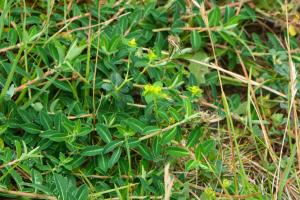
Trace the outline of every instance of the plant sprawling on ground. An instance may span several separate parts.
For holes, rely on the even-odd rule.
[[[239,1],[221,0],[106,0],[85,1],[79,0],[0,0],[0,198],[77,200],[96,199],[300,199],[300,193],[300,134],[298,118],[300,105],[298,76],[300,57],[299,41],[300,15],[298,1],[244,0]]]

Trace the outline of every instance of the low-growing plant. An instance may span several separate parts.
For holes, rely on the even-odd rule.
[[[298,44],[299,14],[297,1],[255,1],[149,0],[141,1],[131,0],[61,1],[49,0],[45,1],[3,0],[0,4],[0,165],[0,198],[47,199],[71,200],[100,199],[299,199],[299,182],[300,150],[298,114],[299,110],[299,52]]]

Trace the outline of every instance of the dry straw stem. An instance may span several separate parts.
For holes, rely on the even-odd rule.
[[[172,176],[169,171],[170,169],[170,163],[167,163],[164,168],[164,183],[165,191],[165,195],[164,199],[167,200],[169,200],[171,196],[171,192],[174,182],[174,180]]]
[[[262,88],[272,93],[282,97],[287,98],[287,95],[284,94],[267,86],[263,85],[263,83],[259,83],[255,81],[251,80],[249,80],[243,76],[239,74],[235,73],[220,67],[216,65],[211,63],[209,64],[205,62],[200,61],[192,59],[187,59],[188,61],[203,65],[204,66],[214,69],[219,70],[219,71],[229,75],[244,83],[254,85],[252,86],[257,86],[258,88]]]
[[[289,105],[288,117],[288,121],[286,124],[284,135],[280,152],[279,162],[277,170],[278,174],[278,179],[277,177],[276,185],[275,198],[278,198],[280,187],[282,183],[282,181],[286,181],[285,179],[281,180],[280,177],[282,176],[281,171],[281,163],[283,152],[285,140],[288,131],[288,127],[290,123],[291,125],[293,134],[295,135],[296,139],[297,154],[298,166],[298,171],[300,168],[300,140],[298,130],[298,121],[297,108],[296,101],[297,87],[296,89],[297,81],[297,72],[295,68],[295,64],[293,63],[291,50],[289,34],[287,34],[286,43],[287,52],[289,61],[290,81],[289,90],[290,88]],[[286,26],[286,30],[290,29],[289,28],[288,7],[288,2],[289,1],[285,0],[285,6]],[[291,119],[291,124],[290,122]]]
[[[266,143],[266,145],[270,153],[270,155],[274,163],[276,163],[277,159],[276,154],[272,147],[271,142],[268,136],[267,130],[263,122],[263,121],[267,120],[261,115],[260,111],[255,94],[255,93],[252,87],[250,87],[250,91],[252,99],[250,99],[253,104],[254,107],[256,111],[257,115],[259,119],[260,124],[263,134],[264,139]],[[250,80],[249,76],[243,61],[239,53],[237,51],[236,53],[237,55],[241,64],[243,71],[247,80]]]
[[[54,6],[54,2],[56,2],[52,0],[50,4],[51,4],[50,12],[49,12],[47,20],[45,21],[43,26],[41,30],[38,34],[34,35],[33,38],[30,38],[30,41],[25,42],[27,43],[21,42],[17,44],[12,46],[6,47],[0,49],[0,53],[4,53],[10,50],[17,49],[18,49],[22,47],[26,44],[26,46],[29,42],[33,42],[38,41],[38,40],[46,31],[48,27],[49,23],[48,23]]]
[[[17,159],[12,161],[11,161],[7,163],[0,165],[0,170],[7,167],[11,166],[21,161],[21,159]]]
[[[99,26],[104,25],[104,27],[102,27],[98,30],[96,34],[97,34],[103,30],[103,28],[108,25],[115,20],[119,19],[120,18],[129,14],[131,13],[129,12],[125,13],[121,15],[120,15],[125,9],[126,8],[121,8],[118,12],[118,13],[108,20],[107,21],[92,25],[84,27],[80,27],[75,29],[68,30],[66,33],[66,34],[70,34],[76,31],[86,30],[89,29],[94,28]]]
[[[248,199],[252,197],[255,197],[260,195],[260,193],[254,193],[246,195],[230,195],[217,192],[216,191],[216,196],[222,199]],[[191,188],[203,191],[204,189],[205,191],[205,188],[201,186],[199,186],[195,184],[189,183],[191,184],[189,184]]]
[[[243,5],[244,4],[252,2],[254,0],[245,0],[238,2],[234,2],[226,4],[226,5],[218,7],[222,10],[223,10],[227,7],[235,7],[240,5],[241,4]],[[192,13],[194,14],[186,15],[182,16],[181,19],[189,19],[189,18],[197,16],[199,14]],[[210,9],[206,11],[208,13],[212,10]],[[193,0],[191,0],[193,2],[194,4]]]
[[[22,197],[34,199],[52,200],[57,200],[57,198],[53,196],[46,195],[34,193],[25,192],[15,191],[10,190],[6,189],[0,188],[0,193],[8,194],[17,196]]]
[[[225,6],[220,6],[220,9],[223,10],[227,7],[235,7],[239,6],[239,8],[241,8],[243,4],[248,3],[253,1],[251,0],[242,0],[239,2],[230,3]],[[183,27],[178,29],[181,29],[179,30],[191,31],[196,30],[200,32],[208,31],[208,27]],[[154,32],[169,31],[171,30],[171,27],[165,27],[163,28],[153,29],[152,31]],[[182,16],[181,19],[189,19],[198,15],[199,14],[192,13],[194,14],[186,15]],[[223,27],[209,27],[209,29],[215,31],[220,30],[225,28]],[[205,11],[206,14],[210,12],[212,10],[210,9]],[[195,4],[195,2],[192,0],[191,1]],[[198,5],[199,5],[197,2],[196,2]]]
[[[15,89],[15,92],[20,92],[24,89],[34,84],[39,81],[47,78],[47,77],[52,75],[55,71],[56,70],[49,70],[47,71],[46,71],[42,77],[38,77],[32,80],[26,82],[26,83],[21,85]]]
[[[134,183],[130,184],[116,188],[108,190],[95,193],[90,195],[91,198],[96,198],[100,197],[104,194],[110,193],[116,191],[123,189],[130,188],[138,185],[138,183]]]
[[[215,192],[216,196],[221,199],[248,199],[252,197],[255,197],[260,195],[260,193],[254,193],[246,195],[234,195],[226,194],[218,192]],[[193,183],[189,183],[190,188],[194,190],[198,190],[203,191],[207,188]],[[175,176],[174,175],[174,179],[179,182],[181,183],[181,181]]]
[[[74,173],[74,175],[82,177],[84,176],[89,178],[102,179],[111,179],[114,177],[112,176],[95,175],[85,175],[78,173]],[[118,177],[125,179],[129,179],[134,177],[138,177],[136,176],[121,175]]]
[[[204,113],[203,112],[199,112],[197,113],[196,113],[183,120],[169,126],[165,128],[159,130],[152,133],[139,138],[139,141],[142,141],[153,137],[167,131],[172,129],[178,126],[186,123],[187,122],[197,118],[202,118],[202,117]]]
[[[223,86],[220,72],[219,67],[217,69],[218,78],[220,86],[222,98],[222,100],[224,107],[226,115],[227,123],[227,127],[230,132],[229,136],[230,140],[231,151],[232,169],[234,173],[235,181],[235,185],[237,184],[236,177],[236,173],[235,156],[236,152],[235,151],[235,147],[238,148],[236,140],[235,132],[232,123],[232,118],[228,109],[228,105],[225,92],[224,93]],[[213,57],[214,55],[215,66],[220,66],[219,65],[218,60],[216,55],[215,48],[212,37],[212,35],[209,23],[208,14],[205,7],[204,3],[200,4],[200,5],[194,0],[192,0],[193,4],[198,8],[205,25],[208,29],[207,31],[212,49]]]
[[[163,199],[163,196],[129,196],[129,199],[139,199],[143,200],[148,199],[155,199],[153,200]],[[118,197],[114,197],[116,198],[108,198],[104,200],[120,200],[120,198]]]
[[[106,21],[102,22],[98,24],[85,27],[81,27],[76,29],[69,30],[64,34],[70,34],[75,31],[77,31],[89,29],[103,25],[103,27],[99,30],[98,30],[96,34],[97,34],[102,31],[104,27],[105,27],[114,21],[118,19],[123,16],[130,14],[130,12],[128,12],[122,15],[120,14],[126,9],[123,7],[121,7],[117,13],[111,18]],[[71,23],[84,17],[86,17],[90,16],[90,13],[85,13],[85,14],[73,17],[65,21],[62,21],[57,24],[57,25],[61,25],[65,24],[59,31],[54,34],[46,41],[44,45],[46,44],[55,37],[64,31]],[[17,44],[12,46],[6,47],[0,49],[0,53],[4,53],[8,51],[21,48],[24,44],[25,43],[21,42]],[[40,37],[44,32],[44,30],[42,30],[40,34],[36,39],[39,39]],[[35,41],[30,41],[33,42]]]
[[[66,25],[64,24],[69,23],[85,17],[88,17],[92,14],[88,13],[84,13],[86,14],[80,14],[82,15],[75,16],[66,20],[56,23],[56,26]]]

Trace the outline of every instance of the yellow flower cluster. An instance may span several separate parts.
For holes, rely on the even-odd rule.
[[[295,26],[291,25],[289,25],[288,30],[289,35],[293,37],[297,35],[297,32]]]
[[[227,179],[224,179],[222,183],[225,188],[226,188],[230,187],[231,183],[231,181]]]
[[[214,190],[211,189],[213,188],[208,187],[206,189],[205,187],[204,193],[208,196],[212,198],[215,198],[216,194]]]
[[[176,122],[175,118],[174,117],[170,117],[169,120],[170,123],[173,124]]]
[[[296,13],[293,17],[291,21],[291,24],[289,24],[288,29],[288,34],[293,37],[296,36],[299,31],[298,28],[297,28],[292,24],[298,24],[300,17],[299,13]]]
[[[147,84],[146,86],[145,84],[144,90],[144,94],[150,94],[159,95],[161,93],[162,89],[162,87],[149,84]]]
[[[132,39],[128,42],[128,44],[129,46],[135,48],[137,46],[136,39],[134,38]]]
[[[153,60],[157,58],[157,56],[151,49],[148,54],[148,56],[149,60]]]
[[[196,96],[200,96],[202,94],[202,90],[197,86],[191,86],[187,88],[189,89],[188,90],[192,93],[192,95]]]

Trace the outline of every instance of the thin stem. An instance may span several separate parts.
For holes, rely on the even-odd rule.
[[[6,189],[0,188],[0,193],[3,193],[17,196],[21,197],[25,197],[33,199],[42,199],[46,200],[44,199],[51,200],[57,200],[57,198],[53,196],[40,194],[34,193],[24,192],[8,190]]]
[[[85,98],[84,106],[87,107],[88,107],[87,102],[87,98],[89,95],[90,90],[89,85],[90,68],[91,46],[91,29],[88,29],[87,47],[87,60],[86,69],[85,69],[86,71],[85,78],[88,82],[85,84],[86,86],[84,93],[84,100]],[[89,26],[91,26],[91,14],[89,17]]]
[[[5,96],[11,84],[12,80],[14,76],[15,70],[16,72],[17,65],[21,56],[22,52],[23,52],[23,48],[21,48],[18,52],[18,53],[13,63],[9,74],[7,78],[6,82],[2,91],[0,95],[0,109],[3,107],[1,106],[3,102]]]

